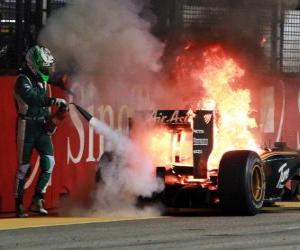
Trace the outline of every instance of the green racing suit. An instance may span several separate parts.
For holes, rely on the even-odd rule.
[[[35,190],[34,199],[43,199],[43,195],[46,191],[47,185],[51,176],[55,162],[54,159],[54,152],[51,137],[44,128],[44,125],[47,119],[50,115],[49,106],[54,104],[55,98],[49,98],[47,91],[47,83],[39,81],[37,77],[32,74],[29,71],[21,74],[17,77],[15,84],[14,92],[18,114],[17,129],[18,164],[18,167],[16,179],[16,196],[17,202],[22,203],[23,199],[25,183],[30,171],[30,162],[33,150],[36,149],[40,156],[40,173]]]

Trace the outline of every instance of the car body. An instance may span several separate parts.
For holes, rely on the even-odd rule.
[[[191,130],[192,138],[191,144],[193,157],[192,164],[188,166],[180,164],[180,156],[175,156],[173,164],[157,166],[156,170],[157,176],[163,179],[165,186],[164,190],[158,195],[165,205],[169,207],[198,207],[210,205],[217,205],[221,207],[223,211],[233,213],[240,213],[254,215],[258,213],[264,204],[280,200],[284,194],[286,183],[290,180],[298,177],[297,172],[300,166],[299,151],[288,149],[284,143],[276,143],[275,147],[262,150],[258,153],[250,150],[235,150],[224,153],[216,169],[208,169],[207,165],[209,157],[213,149],[213,112],[205,110],[197,110],[192,112],[192,117],[190,110],[159,110],[153,113],[153,117],[158,124],[165,126],[180,139],[179,134],[183,131]]]

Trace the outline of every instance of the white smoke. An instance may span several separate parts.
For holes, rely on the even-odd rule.
[[[94,208],[96,214],[126,214],[137,213],[136,204],[138,196],[145,197],[150,197],[155,192],[160,192],[163,188],[163,183],[155,176],[155,172],[153,167],[153,163],[129,138],[122,135],[118,132],[113,130],[104,123],[97,119],[92,118],[89,123],[95,128],[96,132],[104,136],[105,140],[109,142],[109,148],[106,150],[112,154],[112,158],[110,161],[102,162],[104,165],[100,165],[101,171],[101,181],[100,188],[97,189],[96,194],[97,199]],[[155,209],[151,209],[146,211],[154,213]]]
[[[122,98],[122,100],[133,103],[129,90],[136,84],[144,86],[156,80],[153,75],[161,68],[160,59],[164,48],[162,43],[151,34],[151,23],[138,16],[145,6],[136,3],[142,1],[124,0],[88,0],[73,0],[63,8],[52,15],[49,19],[46,26],[41,32],[39,36],[40,43],[49,47],[57,60],[57,64],[67,69],[73,65],[75,65],[76,74],[83,75],[93,79],[93,83],[99,91],[100,98]]]
[[[45,27],[41,32],[39,38],[40,43],[50,48],[56,59],[57,65],[62,69],[73,70],[77,73],[72,75],[74,91],[80,99],[76,97],[74,101],[85,107],[92,105],[96,107],[102,105],[119,106],[128,105],[134,108],[140,108],[149,103],[149,99],[141,98],[132,90],[137,85],[143,88],[151,85],[156,79],[156,74],[161,69],[160,60],[164,48],[162,43],[150,33],[151,23],[139,16],[144,7],[143,3],[148,1],[122,0],[72,0],[63,8],[54,13],[49,19]],[[135,211],[136,197],[141,196],[150,196],[153,192],[162,189],[153,174],[154,169],[150,160],[128,139],[98,120],[92,119],[93,124],[97,132],[105,137],[105,149],[109,148],[114,154],[114,160],[109,164],[109,168],[102,171],[105,182],[98,189],[95,196],[97,203],[96,212],[113,212]],[[81,89],[80,94],[76,89]],[[148,91],[139,91],[145,93]]]

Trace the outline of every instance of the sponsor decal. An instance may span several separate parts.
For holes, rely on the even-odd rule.
[[[27,90],[31,88],[32,87],[28,84],[25,84],[24,86],[25,90]]]
[[[276,186],[276,188],[280,189],[284,187],[284,184],[287,179],[288,179],[290,170],[289,168],[284,169],[286,168],[284,167],[287,167],[287,163],[285,163],[278,169],[278,173],[280,173],[280,176],[278,182]]]
[[[203,152],[203,150],[201,149],[196,149],[198,150],[193,150],[193,154],[202,154]]]
[[[209,122],[210,122],[212,118],[212,114],[205,114],[203,118],[204,118],[204,122],[207,124],[209,124]]]
[[[199,138],[201,139],[197,138],[193,138],[193,145],[196,146],[200,146],[204,145],[204,146],[208,145],[208,139],[206,138]]]
[[[179,110],[175,110],[173,113],[169,114],[164,113],[160,112],[159,111],[154,113],[154,117],[156,121],[156,122],[163,123],[189,123],[190,115],[186,114],[187,115],[181,115]]]
[[[194,129],[193,132],[195,134],[203,134],[206,132],[204,130]]]

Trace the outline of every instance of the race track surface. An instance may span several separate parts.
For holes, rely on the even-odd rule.
[[[0,249],[128,249],[231,249],[300,249],[300,202],[280,203],[278,207],[264,208],[262,213],[256,216],[245,217],[241,216],[223,216],[218,211],[210,210],[170,210],[168,216],[135,218],[131,217],[96,217],[92,218],[72,217],[37,217],[22,219],[0,219]]]

